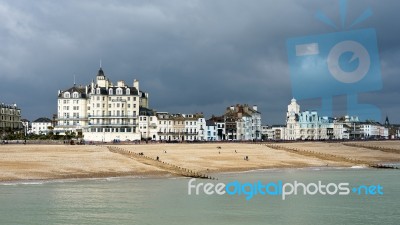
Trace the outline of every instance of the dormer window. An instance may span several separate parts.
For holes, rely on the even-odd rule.
[[[78,92],[74,92],[73,94],[73,98],[79,98],[79,96]]]
[[[100,94],[100,88],[97,88],[96,90],[96,94]]]
[[[118,95],[122,95],[123,93],[122,89],[121,88],[117,88],[116,93]]]
[[[111,88],[109,88],[109,95],[113,95],[113,89]]]
[[[70,98],[70,93],[69,92],[65,92],[64,94],[64,98]]]
[[[126,95],[130,95],[130,88],[127,88],[126,91]]]

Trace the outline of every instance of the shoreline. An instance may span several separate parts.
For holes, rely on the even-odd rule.
[[[149,173],[147,174],[121,174],[111,175],[93,176],[89,174],[84,176],[77,176],[73,175],[65,177],[54,178],[34,179],[27,179],[5,180],[0,180],[0,186],[15,185],[31,185],[39,185],[49,183],[64,183],[84,181],[101,180],[109,181],[123,179],[187,179],[191,179],[191,177],[181,176],[170,173]],[[285,167],[265,168],[245,170],[234,170],[214,172],[210,172],[209,174],[218,178],[218,175],[242,174],[264,172],[278,172],[290,170],[297,171],[318,171],[341,170],[345,171],[350,170],[379,170],[376,168],[367,167],[331,166],[312,166],[310,167]]]

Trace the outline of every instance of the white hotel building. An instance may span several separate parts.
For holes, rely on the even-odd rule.
[[[83,134],[85,140],[92,141],[133,140],[137,140],[141,139],[141,135],[137,127],[137,119],[140,107],[148,107],[148,93],[139,90],[139,81],[133,80],[133,86],[129,86],[123,81],[118,81],[115,86],[105,75],[101,67],[95,79],[91,84],[84,87],[74,85],[74,87],[58,92],[58,113],[57,124],[55,131],[61,134],[69,131]]]
[[[180,114],[158,113],[148,108],[149,98],[148,93],[141,91],[139,87],[139,81],[133,80],[133,86],[129,86],[123,81],[118,81],[115,86],[105,75],[101,67],[95,79],[90,85],[84,86],[74,86],[66,90],[58,92],[58,113],[57,124],[55,131],[62,135],[66,132],[74,132],[83,135],[83,138],[88,141],[98,141],[109,142],[115,140],[125,141],[142,140],[169,141],[190,141],[205,140],[205,135],[206,123],[203,114]]]

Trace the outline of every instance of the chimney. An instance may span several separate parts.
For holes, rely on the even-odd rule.
[[[117,86],[120,87],[125,87],[125,82],[121,80],[117,82]]]
[[[134,78],[133,87],[137,89],[138,92],[139,90],[139,81],[135,79]]]
[[[258,109],[257,105],[254,105],[253,108],[253,110],[258,111]]]

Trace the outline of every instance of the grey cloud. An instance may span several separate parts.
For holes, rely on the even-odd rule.
[[[0,50],[0,66],[1,70],[0,101],[17,102],[22,107],[24,116],[31,119],[56,113],[56,94],[58,89],[65,89],[71,86],[75,74],[79,84],[87,84],[95,77],[101,58],[105,73],[114,81],[123,80],[130,83],[136,78],[140,80],[142,88],[150,92],[150,106],[160,111],[183,112],[203,112],[207,115],[222,113],[227,106],[238,103],[258,104],[265,123],[274,124],[284,122],[286,107],[292,96],[285,44],[286,38],[317,34],[335,31],[314,18],[316,10],[321,10],[339,24],[338,1],[300,0],[266,1],[211,0],[201,1],[190,0],[148,1],[0,1],[0,39],[3,46]],[[380,93],[362,96],[381,106],[383,113],[390,111],[393,115],[393,119],[400,123],[400,117],[395,117],[400,113],[398,88],[399,80],[399,33],[393,27],[393,21],[399,21],[399,15],[396,10],[400,4],[393,0],[382,1],[349,1],[348,21],[353,20],[369,5],[375,14],[357,28],[376,27],[381,56],[384,87]]]

